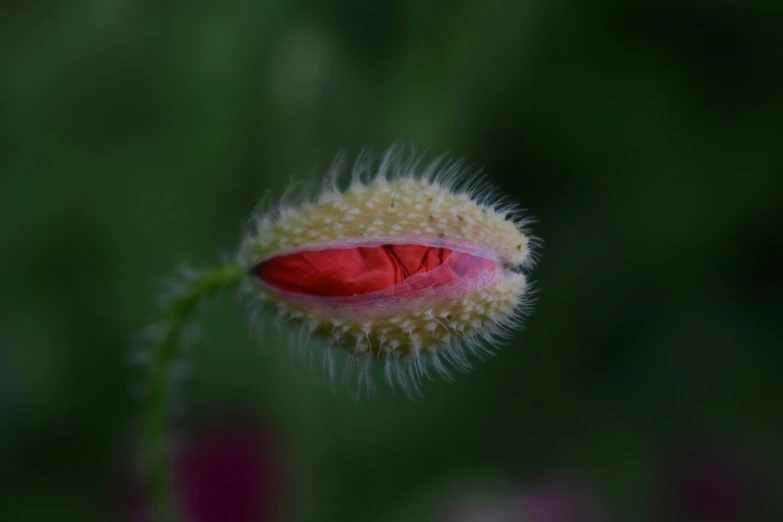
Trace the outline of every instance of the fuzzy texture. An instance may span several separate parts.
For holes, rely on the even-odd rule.
[[[343,163],[341,156],[332,164],[319,195],[290,205],[285,198],[278,208],[257,211],[238,254],[239,263],[254,276],[248,289],[266,310],[275,309],[279,317],[301,322],[304,334],[300,340],[314,335],[326,339],[325,369],[334,376],[334,352],[343,350],[359,363],[360,375],[368,384],[371,360],[384,360],[387,379],[417,393],[421,376],[429,376],[429,367],[450,379],[449,366],[467,370],[470,366],[466,351],[481,356],[519,325],[529,284],[523,271],[532,267],[534,242],[525,229],[527,222],[515,204],[507,202],[475,175],[466,178],[462,163],[440,158],[420,169],[416,158],[405,159],[395,147],[386,152],[375,170],[368,154],[362,153],[354,164],[349,187],[343,192],[339,189]],[[262,268],[292,254],[340,249],[369,249],[393,245],[420,245],[454,252],[441,265],[384,289],[351,295],[316,295],[279,288],[264,278]]]

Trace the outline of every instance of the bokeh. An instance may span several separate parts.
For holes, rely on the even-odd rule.
[[[199,332],[177,366],[176,427],[192,452],[181,468],[192,521],[321,521],[718,522],[783,520],[779,491],[783,483],[782,214],[783,182],[783,8],[778,1],[612,2],[566,0],[384,1],[340,0],[184,2],[105,0],[4,2],[0,10],[0,521],[13,522],[143,520],[143,493],[138,492],[136,438],[138,395],[144,363],[137,348],[140,331],[159,317],[159,297],[178,266],[211,267],[235,251],[250,211],[266,190],[278,195],[290,180],[319,176],[340,148],[356,155],[366,145],[378,154],[396,139],[434,154],[447,150],[483,168],[491,180],[538,219],[534,232],[544,243],[535,272],[536,311],[500,353],[452,383],[428,382],[416,403],[381,386],[369,401],[322,380],[319,358],[311,364],[290,359],[286,328],[257,337],[249,330],[244,309],[229,292],[209,302],[199,314]]]

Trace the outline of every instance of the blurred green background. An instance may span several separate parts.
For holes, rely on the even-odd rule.
[[[783,520],[777,497],[783,480],[783,356],[780,349],[783,195],[783,44],[780,2],[628,2],[500,0],[442,2],[341,0],[182,2],[103,0],[55,3],[37,0],[3,3],[0,12],[0,521],[121,520],[118,505],[134,455],[135,394],[141,373],[130,362],[135,335],[158,317],[158,297],[177,266],[210,267],[237,248],[245,218],[266,189],[278,194],[289,178],[319,175],[341,147],[354,154],[367,145],[378,154],[396,138],[436,153],[446,150],[484,167],[490,179],[538,219],[533,231],[545,241],[534,273],[539,300],[525,328],[495,357],[453,383],[426,383],[423,400],[412,402],[381,387],[369,402],[323,382],[320,371],[290,360],[285,331],[256,340],[231,293],[210,302],[200,316],[201,335],[185,356],[193,372],[180,386],[178,419],[241,411],[261,418],[278,439],[280,521],[430,521],[455,490],[520,490],[561,475],[576,478],[596,493],[610,520]],[[679,506],[678,462],[712,443],[743,456],[736,468],[715,457],[737,496],[726,518],[706,518]]]

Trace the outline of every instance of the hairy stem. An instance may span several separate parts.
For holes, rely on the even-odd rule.
[[[234,265],[225,265],[199,274],[188,281],[182,291],[175,296],[165,308],[162,334],[152,347],[150,365],[143,407],[143,422],[142,445],[147,486],[154,509],[155,519],[160,522],[174,522],[179,519],[175,492],[173,487],[166,444],[167,434],[167,373],[176,354],[182,332],[198,304],[204,299],[227,287],[238,284],[246,274],[241,267]]]

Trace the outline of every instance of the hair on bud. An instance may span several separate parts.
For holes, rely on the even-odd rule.
[[[351,169],[345,168],[345,155],[340,153],[330,166],[318,193],[299,197],[289,189],[278,206],[262,205],[253,215],[238,254],[238,262],[250,275],[243,288],[256,309],[298,326],[294,344],[306,351],[311,337],[325,341],[323,372],[335,380],[339,358],[344,358],[343,378],[358,371],[360,385],[370,386],[371,367],[379,363],[390,386],[399,386],[409,395],[420,394],[421,378],[453,378],[454,370],[469,371],[473,360],[493,353],[497,346],[521,325],[521,319],[529,308],[527,271],[533,266],[535,241],[526,230],[529,223],[518,206],[492,188],[479,173],[470,172],[463,162],[442,156],[425,165],[414,155],[405,156],[397,146],[385,152],[377,165],[366,151],[358,155]]]

